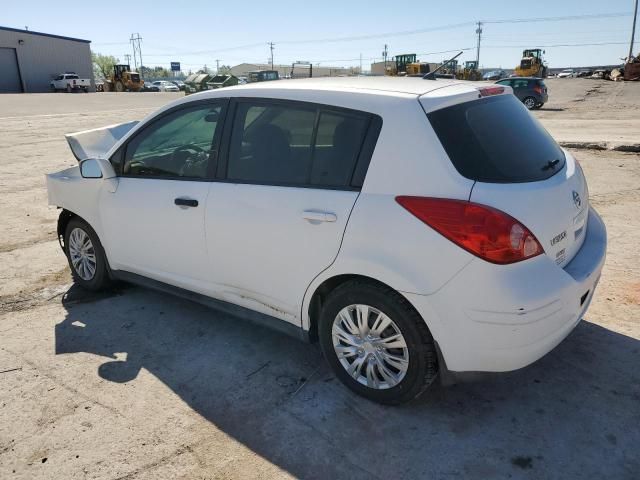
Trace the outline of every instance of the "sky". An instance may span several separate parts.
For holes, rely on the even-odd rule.
[[[474,60],[476,56],[476,22],[484,21],[480,53],[480,67],[514,68],[519,62],[523,48],[542,47],[550,68],[620,63],[628,53],[632,24],[633,0],[532,0],[515,2],[465,1],[436,2],[423,0],[383,2],[357,0],[283,1],[230,0],[215,2],[208,0],[163,0],[128,2],[81,2],[74,7],[65,7],[59,2],[32,0],[21,2],[3,2],[0,25],[91,40],[93,51],[116,56],[122,61],[133,52],[129,40],[133,33],[140,33],[144,66],[168,66],[171,61],[181,61],[182,71],[197,70],[203,66],[234,65],[241,63],[266,63],[270,54],[268,42],[274,42],[274,63],[289,64],[294,61],[307,61],[326,66],[358,66],[362,55],[363,70],[368,70],[371,61],[381,61],[384,44],[388,45],[389,58],[396,54],[417,53],[420,61],[439,62],[464,49],[459,61]],[[581,19],[526,22],[512,21],[565,16],[588,16]],[[635,54],[640,53],[640,19],[636,28]],[[605,16],[608,14],[627,14],[623,16]]]

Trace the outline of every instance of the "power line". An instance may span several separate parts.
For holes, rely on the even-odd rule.
[[[536,44],[536,48],[543,48],[566,47],[573,47],[594,46],[617,45],[627,44],[626,40],[625,42],[611,42],[589,43],[560,44],[540,45]],[[526,45],[494,45],[484,46],[484,48],[531,48],[531,44]]]
[[[169,54],[176,56],[203,55],[222,52],[226,52],[234,50],[242,50],[259,47],[263,47],[264,43],[254,43],[256,44],[251,44],[226,48],[209,50],[196,51],[184,52],[176,52]],[[163,54],[148,54],[145,56],[170,56]]]
[[[619,12],[617,13],[589,14],[564,16],[546,17],[525,18],[515,19],[486,20],[482,23],[492,24],[509,23],[525,23],[546,22],[559,21],[582,20],[610,18],[631,16],[633,12]]]
[[[462,22],[462,23],[443,25],[420,29],[349,36],[294,40],[283,40],[268,43],[291,44],[334,43],[347,42],[392,37],[407,36],[446,30],[451,30],[478,24],[477,22]],[[624,17],[633,15],[633,12],[618,12],[614,13],[590,14],[563,16],[507,19],[488,20],[484,20],[478,23],[488,24],[521,23],[529,23],[563,21],[577,21],[595,19]],[[202,55],[235,50],[242,50],[260,47],[263,43],[252,44],[208,50],[175,52],[170,54],[149,54],[146,56],[156,57]]]
[[[465,22],[463,23],[445,25],[421,29],[381,33],[339,37],[320,38],[303,40],[282,40],[276,43],[283,44],[294,44],[317,43],[337,43],[341,42],[373,39],[397,36],[404,36],[459,28],[466,26],[473,25],[475,22]]]

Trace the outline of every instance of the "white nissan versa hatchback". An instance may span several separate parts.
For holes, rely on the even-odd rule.
[[[585,178],[577,161],[559,146],[513,95],[509,87],[454,81],[413,78],[342,78],[271,82],[208,91],[173,102],[141,121],[66,136],[80,165],[48,176],[49,203],[62,208],[57,231],[77,284],[89,289],[101,289],[112,278],[136,282],[225,308],[260,323],[275,319],[278,327],[318,341],[335,375],[355,392],[381,403],[400,403],[417,397],[441,374],[511,371],[533,363],[560,343],[578,323],[592,299],[605,258],[606,234],[604,224],[589,203]]]

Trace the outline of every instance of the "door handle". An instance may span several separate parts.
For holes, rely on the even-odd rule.
[[[337,216],[331,212],[318,211],[312,210],[305,210],[303,213],[303,218],[311,223],[316,222],[334,222],[337,220]]]
[[[194,199],[180,198],[176,198],[174,201],[175,205],[179,206],[190,207],[197,207],[198,205],[198,201]]]

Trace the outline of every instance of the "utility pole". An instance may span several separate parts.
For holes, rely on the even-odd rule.
[[[219,64],[220,60],[218,59],[214,60],[216,61],[216,74],[219,74]]]
[[[133,50],[134,63],[137,70],[138,66],[138,58],[139,60],[140,69],[139,73],[142,78],[143,72],[142,73],[143,66],[141,50],[141,42],[142,38],[139,33],[135,34],[131,34],[130,42],[131,42]]]
[[[384,61],[384,67],[385,73],[386,75],[387,67],[387,62],[388,50],[388,46],[386,43],[384,46],[384,49],[382,53]]]
[[[633,23],[630,46],[629,52],[628,61],[634,56],[633,54],[634,40],[636,25],[636,21],[638,10],[638,0],[635,0],[634,12]]]
[[[477,28],[475,33],[478,35],[477,40],[477,45],[476,64],[476,68],[480,69],[479,68],[480,64],[479,65],[480,51],[481,40],[482,28],[482,22],[477,22]]]
[[[130,65],[131,61],[131,56],[130,54],[125,54],[124,56],[126,61],[127,62],[125,63]]]
[[[362,75],[362,53],[360,53],[359,71],[359,75]]]
[[[274,55],[273,53],[275,44],[273,42],[269,42],[268,44],[270,48],[270,56],[271,70],[275,69],[274,68]]]

